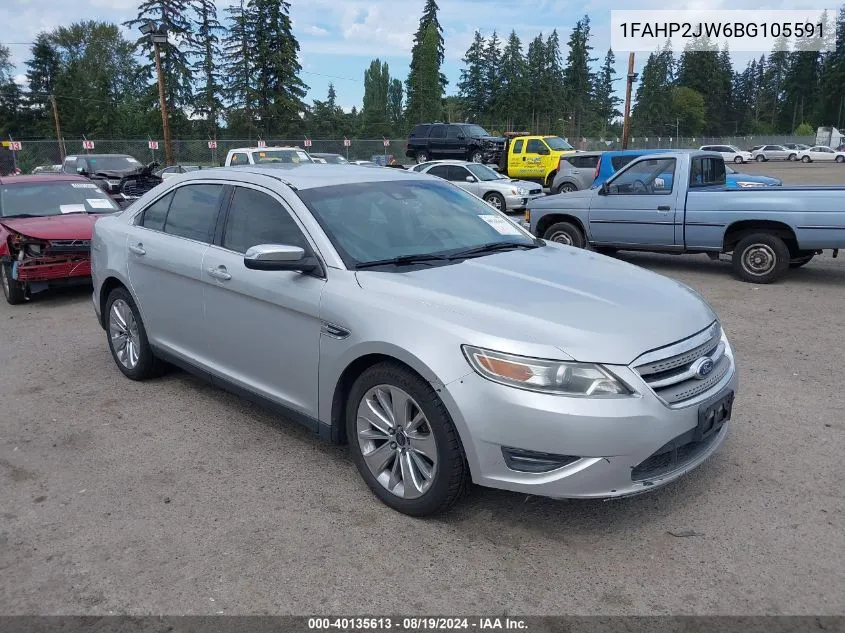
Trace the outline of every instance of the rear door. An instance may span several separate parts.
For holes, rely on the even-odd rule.
[[[675,158],[664,157],[636,161],[609,180],[606,193],[598,193],[592,198],[589,216],[591,240],[600,244],[676,247],[675,224],[683,221],[682,210],[679,217],[676,213],[679,188],[675,172],[677,167]]]
[[[274,192],[258,186],[241,183],[236,186],[218,238],[205,254],[202,267],[206,321],[210,337],[208,348],[213,362],[212,371],[241,387],[312,417],[317,418],[317,399],[320,322],[319,315],[320,297],[326,282],[324,278],[292,271],[260,271],[246,268],[242,260],[247,249],[258,244],[279,244],[302,247],[309,253],[315,250],[289,208]]]
[[[428,149],[431,157],[438,158],[450,158],[447,152],[446,135],[446,125],[439,124],[437,125],[432,125],[429,135],[429,140]]]
[[[155,201],[136,217],[128,235],[128,262],[129,280],[152,344],[183,358],[207,364],[208,341],[203,312],[202,257],[213,238],[220,208],[224,197],[224,185],[217,183],[191,183],[179,187]]]

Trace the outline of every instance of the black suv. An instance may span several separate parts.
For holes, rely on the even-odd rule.
[[[419,124],[414,127],[409,136],[406,149],[406,156],[413,159],[419,164],[434,159],[459,159],[482,163],[496,163],[504,145],[504,138],[491,136],[483,127],[473,124],[457,124],[434,123],[430,124]]]
[[[121,206],[125,206],[162,182],[162,178],[152,172],[159,165],[156,163],[142,164],[133,157],[125,154],[81,154],[66,157],[61,169],[66,173],[83,175],[97,184]]]

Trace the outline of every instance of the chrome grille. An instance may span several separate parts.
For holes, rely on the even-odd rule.
[[[529,195],[538,195],[542,193],[542,189],[538,188],[534,189],[530,189],[529,191]]]
[[[640,358],[644,361],[633,367],[656,395],[669,405],[676,405],[706,393],[718,384],[727,375],[731,368],[731,361],[721,340],[720,327],[716,323],[704,331],[684,341],[650,353]],[[696,366],[702,358],[709,358],[713,364],[712,370],[703,378],[696,373]],[[661,351],[668,355],[662,356]]]

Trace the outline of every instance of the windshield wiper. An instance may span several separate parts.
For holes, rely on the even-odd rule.
[[[24,213],[15,214],[7,215],[0,216],[0,219],[24,218],[27,217],[44,217],[37,214]]]
[[[387,265],[402,266],[413,265],[419,263],[425,263],[433,261],[451,261],[452,258],[439,255],[429,254],[409,254],[386,259],[364,262],[356,265],[356,269],[360,269],[369,268]]]
[[[461,259],[469,257],[479,256],[496,252],[518,249],[530,249],[537,248],[543,245],[538,239],[533,242],[528,244],[507,242],[492,242],[480,246],[467,249],[453,253],[449,256],[449,259]]]

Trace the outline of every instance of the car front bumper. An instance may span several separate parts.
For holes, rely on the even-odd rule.
[[[544,193],[522,196],[511,194],[504,195],[507,211],[517,211],[525,209],[531,201],[544,197]]]
[[[699,466],[718,449],[727,435],[730,423],[726,422],[705,440],[672,453],[674,461],[650,471],[650,464],[659,465],[667,445],[677,440],[678,447],[695,433],[699,423],[699,408],[737,391],[735,364],[732,357],[730,371],[714,388],[685,406],[676,408],[665,405],[648,387],[631,368],[613,366],[612,371],[640,393],[630,397],[606,399],[574,398],[526,391],[494,383],[473,372],[449,384],[441,393],[460,431],[474,482],[480,485],[553,498],[605,498],[629,496],[650,491],[677,479]],[[548,472],[531,473],[512,469],[506,463],[503,448],[578,458],[571,463]]]

